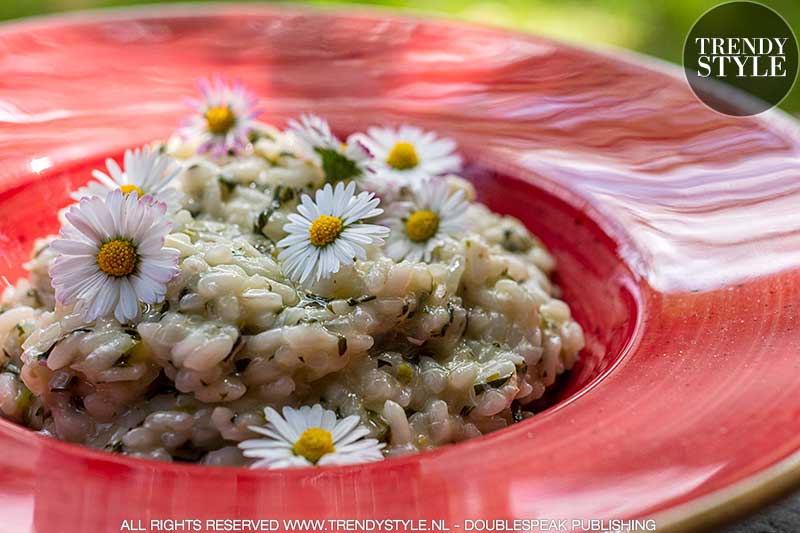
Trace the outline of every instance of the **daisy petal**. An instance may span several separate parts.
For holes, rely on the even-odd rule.
[[[384,445],[375,439],[364,439],[370,433],[365,427],[361,426],[359,416],[350,416],[339,422],[333,411],[324,408],[319,403],[312,406],[303,406],[297,409],[285,405],[282,410],[282,415],[270,407],[264,409],[270,427],[265,428],[250,426],[251,430],[268,438],[249,439],[239,443],[239,447],[245,457],[258,459],[251,464],[251,468],[286,468],[302,466],[348,464],[376,461],[383,459],[382,449]],[[328,449],[324,450],[326,437]]]

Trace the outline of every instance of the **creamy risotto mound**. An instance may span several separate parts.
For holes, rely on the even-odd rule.
[[[584,343],[582,332],[549,277],[556,265],[546,249],[518,220],[493,213],[477,201],[471,185],[457,176],[461,164],[453,142],[412,127],[375,128],[339,141],[321,118],[309,115],[281,130],[255,121],[248,90],[216,80],[205,83],[195,114],[171,139],[127,154],[122,166],[109,160],[107,171],[73,195],[77,203],[61,212],[62,234],[37,241],[28,269],[31,275],[4,291],[0,311],[0,415],[49,436],[131,456],[222,465],[281,467],[368,461],[431,449],[503,428],[534,414],[531,405],[574,363]]]

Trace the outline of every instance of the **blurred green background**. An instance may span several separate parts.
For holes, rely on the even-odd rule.
[[[550,36],[568,41],[586,44],[607,44],[635,50],[680,64],[684,39],[694,21],[705,11],[722,2],[709,0],[432,0],[416,2],[405,0],[351,0],[350,4],[377,5],[410,10],[419,13],[435,13],[477,22],[488,23]],[[159,3],[158,0],[0,0],[0,19],[9,19],[63,11],[101,7]],[[762,0],[761,3],[768,5],[784,16],[796,34],[800,33],[800,0]],[[800,113],[800,92],[796,87],[780,106],[793,113]],[[308,0],[302,3],[334,5],[340,3],[322,0]]]

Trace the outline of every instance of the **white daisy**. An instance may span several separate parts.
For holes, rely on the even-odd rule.
[[[201,143],[198,149],[201,153],[209,152],[213,157],[221,157],[231,153],[238,153],[249,143],[248,135],[253,129],[258,112],[256,108],[257,100],[254,94],[238,82],[228,85],[219,78],[208,80],[204,79],[198,82],[203,99],[189,101],[190,106],[196,110],[197,114],[189,118],[182,131],[184,137],[197,140]]]
[[[75,305],[75,310],[80,311],[87,323],[111,314],[121,323],[132,321],[139,316],[139,302],[153,304],[162,301],[166,292],[166,285],[178,272],[178,250],[163,247],[165,237],[171,228],[171,221],[165,217],[166,205],[146,195],[141,201],[136,193],[125,195],[119,188],[108,193],[105,199],[95,196],[82,198],[80,203],[71,207],[65,215],[68,222],[62,227],[60,238],[53,241],[51,247],[60,254],[50,265],[50,276],[57,300],[66,305]]]
[[[413,200],[408,202],[396,202],[390,209],[389,217],[381,222],[392,228],[386,248],[387,255],[397,261],[405,259],[413,262],[430,261],[432,253],[447,238],[456,236],[464,231],[464,214],[469,204],[465,199],[463,190],[451,191],[446,180],[429,178],[421,182],[413,190]]]
[[[356,137],[352,136],[344,143],[333,134],[327,121],[313,114],[303,114],[299,121],[288,120],[289,129],[301,142],[304,146],[305,156],[323,170],[327,182],[334,183],[363,177],[371,158]]]
[[[257,458],[250,468],[281,468],[320,465],[343,465],[378,461],[384,459],[381,450],[385,445],[373,438],[365,439],[369,432],[360,422],[359,417],[353,415],[338,421],[334,412],[316,404],[312,406],[304,406],[299,409],[283,407],[283,417],[274,409],[270,407],[265,408],[267,427],[249,426],[251,430],[267,437],[263,439],[251,439],[238,443],[245,457]]]
[[[366,259],[365,245],[383,245],[383,238],[389,231],[387,227],[359,222],[380,215],[384,210],[377,208],[380,200],[371,193],[365,192],[354,195],[355,183],[351,181],[347,186],[340,182],[334,188],[329,184],[316,192],[315,201],[308,195],[303,195],[297,212],[288,216],[290,222],[282,228],[290,234],[277,243],[283,249],[278,256],[288,277],[303,284],[312,277],[316,281],[338,272],[341,264],[349,265],[358,259]]]
[[[396,129],[374,127],[367,129],[367,135],[358,136],[358,140],[368,149],[375,161],[373,169],[377,174],[383,170],[388,171],[388,176],[405,185],[410,185],[427,176],[436,176],[460,171],[462,162],[460,157],[456,152],[456,142],[447,138],[439,138],[434,132],[427,132],[413,126],[403,125]]]
[[[181,170],[171,158],[147,146],[140,149],[126,150],[124,157],[124,170],[112,159],[106,159],[108,174],[98,170],[93,170],[92,174],[97,181],[91,181],[70,196],[77,201],[86,196],[99,196],[104,199],[110,191],[120,189],[126,195],[135,191],[140,198],[146,195],[151,195],[157,200],[166,203],[169,212],[175,212],[180,206],[181,193],[169,185]]]

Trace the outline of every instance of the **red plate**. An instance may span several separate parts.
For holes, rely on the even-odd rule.
[[[800,444],[800,270],[800,137],[795,123],[776,111],[754,118],[726,118],[707,109],[692,96],[679,69],[620,54],[604,55],[498,30],[379,14],[231,6],[81,15],[12,24],[0,30],[0,274],[14,282],[35,238],[57,229],[55,210],[68,202],[68,189],[85,180],[104,157],[170,133],[185,112],[181,97],[193,94],[196,78],[213,74],[239,78],[257,91],[265,102],[264,120],[277,123],[308,110],[324,115],[343,133],[375,123],[410,122],[456,138],[469,162],[468,174],[490,207],[520,217],[556,254],[564,294],[587,333],[587,348],[555,407],[506,430],[434,452],[363,466],[276,472],[163,464],[101,453],[39,436],[0,420],[0,531],[18,533],[119,531],[123,520],[234,518],[427,518],[463,526],[466,519],[561,518],[610,519],[655,516],[662,526],[697,527],[728,514],[732,498],[742,510],[795,482]]]

